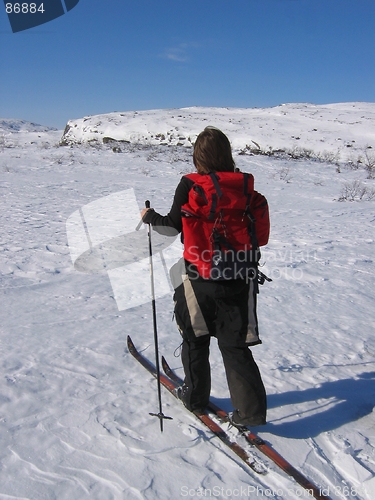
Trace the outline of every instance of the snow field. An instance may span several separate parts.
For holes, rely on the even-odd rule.
[[[179,177],[191,170],[190,148],[134,145],[116,155],[109,146],[56,147],[63,131],[23,129],[14,132],[2,126],[4,141],[0,153],[0,180],[2,231],[0,238],[1,304],[0,348],[0,498],[55,499],[149,499],[212,496],[223,499],[239,497],[306,498],[297,484],[272,467],[266,476],[254,476],[169,395],[163,391],[163,411],[174,419],[165,423],[165,431],[161,436],[158,421],[148,415],[157,409],[156,382],[126,351],[126,336],[130,333],[135,343],[149,359],[154,360],[151,303],[119,311],[107,272],[87,274],[76,271],[71,261],[65,226],[70,214],[91,202],[133,188],[140,208],[147,198],[160,213],[168,212]],[[262,251],[263,272],[274,279],[260,289],[258,313],[263,344],[253,349],[269,395],[269,423],[258,431],[261,436],[334,499],[373,499],[375,492],[375,393],[374,288],[374,201],[338,202],[342,185],[357,179],[372,186],[364,170],[351,171],[342,164],[339,173],[336,165],[308,160],[297,161],[235,154],[236,166],[255,175],[255,186],[269,200],[272,226],[270,244]],[[324,148],[334,150],[337,141],[331,130],[339,112],[345,114],[347,135],[370,144],[373,105],[328,105],[316,118],[320,130],[327,130]],[[178,350],[180,339],[174,320],[171,294],[157,300],[159,348],[179,375],[183,375]],[[212,397],[226,409],[231,409],[220,355],[213,339],[211,357],[213,377]],[[216,114],[210,108],[185,119],[188,130],[202,129],[206,122],[215,124]],[[303,106],[293,109],[296,130],[308,127]],[[163,131],[160,116],[150,111],[149,120],[157,131]],[[270,124],[269,141],[276,146],[280,140],[277,127]],[[219,121],[218,125],[236,142],[235,130]],[[145,276],[134,276],[135,293]],[[232,120],[244,119],[240,111],[232,110]],[[355,124],[359,114],[366,117],[360,127]],[[229,121],[227,109],[222,114]]]

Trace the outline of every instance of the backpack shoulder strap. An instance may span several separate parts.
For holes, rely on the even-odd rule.
[[[222,197],[222,193],[218,179],[218,177],[216,173],[212,172],[209,175],[212,181],[216,191],[218,197],[220,198]]]

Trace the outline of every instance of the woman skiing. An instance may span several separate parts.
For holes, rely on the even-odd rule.
[[[225,134],[216,128],[208,127],[198,136],[194,146],[193,160],[197,173],[184,176],[177,187],[169,214],[163,217],[152,209],[144,209],[141,214],[144,223],[151,224],[156,231],[166,234],[170,227],[180,233],[184,246],[184,259],[176,280],[176,272],[172,278],[174,284],[175,318],[182,337],[182,359],[185,377],[179,396],[190,411],[203,412],[208,405],[211,388],[211,372],[209,360],[210,337],[216,337],[223,360],[232,403],[235,409],[231,416],[232,425],[258,426],[266,424],[266,393],[258,367],[248,346],[260,344],[256,308],[256,298],[258,289],[257,264],[259,257],[259,246],[267,243],[269,232],[268,204],[265,198],[253,189],[253,177],[249,174],[241,174],[235,167],[230,144]],[[208,210],[206,217],[204,210]]]

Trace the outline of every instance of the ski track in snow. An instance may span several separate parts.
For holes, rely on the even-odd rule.
[[[66,235],[67,217],[85,205],[113,193],[133,188],[140,208],[148,198],[157,211],[167,213],[179,178],[192,169],[191,148],[124,144],[122,153],[113,153],[112,146],[84,143],[71,147],[57,147],[63,133],[16,120],[0,121],[0,188],[1,199],[0,272],[1,313],[0,336],[0,499],[164,499],[210,495],[223,499],[238,497],[234,491],[253,492],[246,497],[305,498],[302,489],[265,459],[270,471],[263,477],[253,474],[166,392],[162,392],[164,413],[173,417],[161,435],[158,421],[148,414],[157,411],[156,381],[126,352],[126,336],[130,333],[138,348],[154,362],[151,303],[119,312],[107,273],[83,274],[73,268]],[[290,160],[237,154],[242,145],[234,134],[246,121],[240,110],[223,110],[218,124],[238,146],[234,157],[238,167],[255,175],[255,188],[267,196],[270,205],[272,230],[270,241],[262,253],[263,271],[274,280],[261,288],[258,311],[263,344],[252,349],[267,387],[269,405],[268,424],[258,434],[334,499],[371,500],[375,495],[375,402],[374,277],[375,201],[338,202],[343,184],[357,180],[374,189],[375,185],[363,169],[351,170],[345,166],[307,160]],[[325,150],[337,149],[337,138],[331,130],[341,112],[345,119],[345,134],[374,147],[374,104],[351,104],[316,108],[315,119],[318,130],[325,130]],[[183,375],[178,350],[180,339],[173,317],[172,294],[157,300],[159,347],[177,373]],[[213,399],[227,410],[231,409],[221,357],[213,339],[211,353]],[[218,110],[199,108],[199,122],[194,111],[175,112],[169,124],[199,131],[208,123],[215,124]],[[267,119],[267,141],[277,147],[292,132],[276,130],[281,110],[262,110]],[[297,131],[309,128],[312,110],[288,104]],[[148,112],[151,132],[164,132],[163,114]],[[106,131],[113,125],[112,114],[100,117]],[[143,278],[134,275],[134,290]],[[147,123],[147,112],[142,112],[142,123]],[[139,127],[137,138],[141,142],[143,129]]]

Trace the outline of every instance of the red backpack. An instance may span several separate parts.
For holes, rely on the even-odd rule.
[[[235,172],[217,172],[204,175],[197,174],[187,174],[188,178],[195,182],[189,192],[188,202],[182,206],[182,229],[184,237],[184,257],[187,261],[195,266],[200,276],[206,279],[218,280],[255,278],[257,271],[257,266],[260,256],[259,246],[266,245],[268,241],[270,226],[268,204],[266,198],[254,189],[254,179],[252,174]]]

